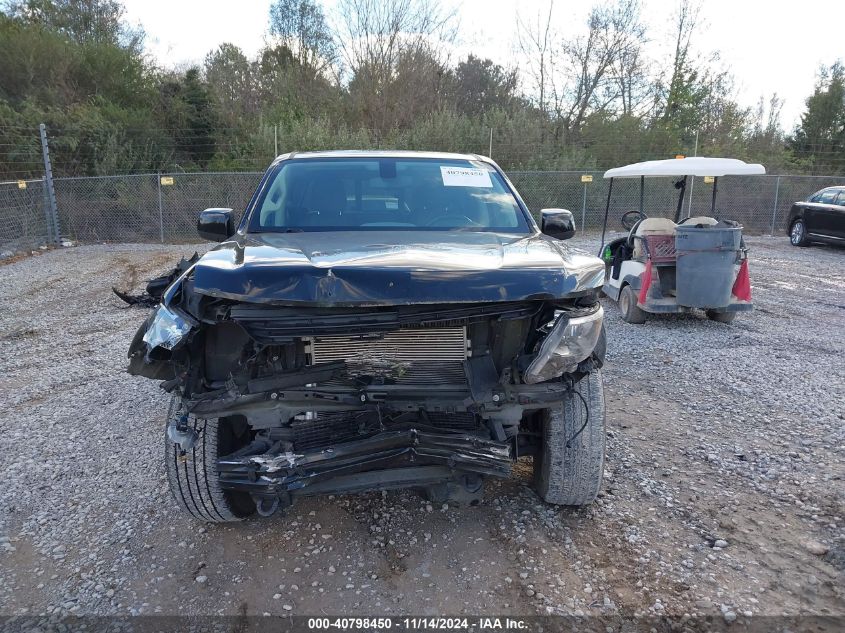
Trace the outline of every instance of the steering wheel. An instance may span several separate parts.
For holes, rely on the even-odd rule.
[[[468,225],[473,226],[482,226],[477,222],[464,215],[443,214],[436,217],[426,223],[426,226],[451,226],[455,220],[465,220]],[[441,225],[437,223],[444,220],[449,220],[451,224]]]
[[[622,225],[625,230],[630,232],[633,227],[639,222],[647,218],[647,216],[642,212],[638,210],[632,210],[623,214],[620,219]]]

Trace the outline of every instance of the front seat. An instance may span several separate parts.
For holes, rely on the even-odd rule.
[[[652,237],[658,237],[670,236],[674,238],[676,232],[676,225],[672,220],[664,218],[645,218],[632,227],[629,239],[629,243],[633,242],[633,259],[644,259],[646,254],[643,244],[643,240]],[[673,238],[671,246],[674,252],[674,240]]]
[[[308,197],[303,205],[305,209],[304,226],[320,226],[324,227],[343,226],[343,215],[347,208],[347,196],[345,184],[342,180],[336,179],[327,180],[318,182],[312,182]]]

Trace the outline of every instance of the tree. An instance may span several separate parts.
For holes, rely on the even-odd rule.
[[[89,42],[119,46],[141,52],[144,34],[140,28],[129,27],[125,21],[125,9],[122,3],[117,0],[11,0],[8,4],[7,14],[29,24],[37,24],[49,30],[63,34],[80,43]]]
[[[784,134],[781,124],[781,116],[783,100],[774,92],[767,101],[761,96],[752,116],[754,122],[746,139],[747,152],[750,159],[759,162],[763,162],[770,171],[781,169],[785,166],[787,159]]]
[[[521,15],[517,14],[517,42],[521,53],[528,61],[527,67],[531,83],[531,89],[536,99],[536,103],[541,112],[549,116],[553,113],[547,103],[547,90],[548,80],[553,64],[552,58],[555,50],[553,42],[557,38],[552,29],[552,19],[554,7],[554,0],[549,0],[548,11],[538,12],[537,19],[527,23]]]
[[[833,171],[837,173],[845,173],[845,67],[840,60],[828,67],[822,67],[813,93],[806,101],[806,107],[799,124],[789,141],[789,146],[796,158],[807,164],[815,171]]]
[[[451,89],[452,95],[451,100],[459,113],[469,115],[479,115],[496,109],[509,110],[518,102],[516,92],[519,73],[514,69],[508,70],[488,59],[481,59],[471,54],[464,60],[459,62],[455,70]]]
[[[278,39],[278,43],[288,49],[298,61],[300,70],[312,73],[323,73],[333,65],[336,60],[337,54],[333,37],[327,23],[321,6],[312,0],[275,0],[270,7],[270,33]]]
[[[577,135],[589,112],[614,111],[617,99],[623,98],[623,110],[633,107],[636,74],[638,70],[641,43],[645,38],[645,30],[640,20],[640,8],[637,0],[617,0],[615,4],[594,6],[588,18],[588,33],[563,47],[566,60],[573,78],[568,81],[564,78],[552,85],[556,95],[555,99],[561,109],[563,127],[566,133]]]
[[[650,70],[651,65],[644,55],[643,46],[647,41],[645,28],[639,20],[639,5],[633,2],[626,5],[622,4],[619,8],[630,13],[629,29],[626,33],[624,24],[620,24],[621,34],[625,41],[621,45],[614,61],[611,65],[610,72],[618,99],[617,113],[623,117],[646,115],[653,105],[655,89]]]
[[[743,155],[750,124],[750,110],[737,105],[733,79],[730,72],[722,67],[717,52],[706,55],[694,50],[693,44],[694,34],[702,27],[699,0],[680,0],[672,19],[674,49],[669,63],[670,75],[658,78],[656,116],[655,123],[666,131],[665,139],[670,145],[662,149],[665,153],[693,151],[695,134],[698,133],[698,152],[734,155]]]
[[[235,126],[243,117],[257,114],[259,107],[253,64],[249,61],[239,47],[229,43],[224,43],[206,56],[204,66],[206,80],[212,93],[216,98],[221,115],[225,119],[228,126]]]
[[[530,59],[528,65],[538,106],[552,122],[556,140],[563,134],[566,138],[577,137],[587,117],[592,113],[609,111],[630,114],[641,101],[644,67],[641,57],[642,42],[645,38],[645,30],[640,19],[640,8],[637,0],[617,0],[611,4],[595,5],[588,15],[586,33],[567,42],[553,27],[553,2],[549,3],[548,13],[540,14],[535,22],[528,24],[518,19],[518,34],[520,50]]]
[[[455,37],[454,12],[444,12],[435,0],[340,0],[338,6],[339,26],[336,37],[349,80],[349,94],[353,113],[365,127],[375,130],[380,135],[413,119],[413,112],[422,112],[443,101],[444,77],[448,59],[444,52]],[[411,113],[395,105],[400,102],[415,106]]]
[[[659,107],[660,117],[664,123],[673,123],[674,127],[681,129],[694,129],[698,127],[698,109],[703,98],[699,80],[699,73],[691,60],[692,37],[699,23],[700,7],[696,0],[680,0],[674,19],[674,50],[670,64],[671,72],[668,81],[661,81],[662,102]]]
[[[208,86],[202,79],[198,68],[192,67],[182,76],[175,75],[162,82],[160,106],[165,125],[173,131],[178,160],[192,162],[201,168],[205,168],[215,155],[217,147],[216,134],[219,125],[217,115]]]

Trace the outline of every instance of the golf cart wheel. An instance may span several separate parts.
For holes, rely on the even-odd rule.
[[[809,245],[806,232],[806,225],[802,219],[796,219],[790,227],[790,241],[793,246],[801,247],[805,247]]]
[[[605,452],[605,403],[601,371],[596,369],[580,380],[574,387],[575,391],[567,394],[560,406],[542,411],[541,445],[534,459],[534,486],[537,493],[547,503],[573,506],[588,505],[594,501],[601,487]]]
[[[737,312],[722,312],[711,310],[706,310],[706,316],[711,320],[721,323],[732,323],[736,317]]]
[[[627,285],[622,288],[619,298],[618,304],[623,320],[629,323],[636,324],[641,324],[645,322],[646,318],[646,313],[637,306],[638,299],[638,295],[630,285]]]
[[[255,513],[255,504],[248,494],[221,489],[215,462],[219,456],[230,454],[248,442],[249,433],[245,431],[246,427],[239,418],[197,418],[189,415],[187,427],[197,433],[194,445],[185,451],[165,433],[165,464],[170,489],[177,504],[181,509],[200,521],[211,523],[236,522]],[[179,415],[175,406],[171,406],[171,415]]]

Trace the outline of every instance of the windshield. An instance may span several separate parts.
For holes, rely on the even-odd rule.
[[[525,215],[501,176],[494,168],[480,161],[418,158],[312,158],[284,161],[269,175],[249,220],[248,232],[398,230],[472,230],[525,233],[531,232]]]

